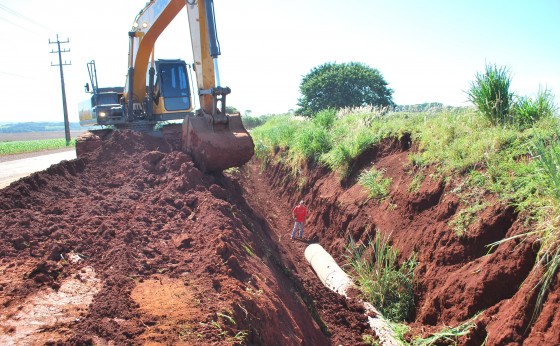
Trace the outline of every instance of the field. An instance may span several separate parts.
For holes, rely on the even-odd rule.
[[[4,133],[0,134],[0,156],[8,155],[12,155],[24,153],[29,153],[50,150],[62,149],[66,148],[65,134],[64,131],[51,131],[49,132],[38,132],[16,133]],[[70,146],[74,146],[74,139],[85,131],[79,131],[72,131],[71,134],[72,141]]]

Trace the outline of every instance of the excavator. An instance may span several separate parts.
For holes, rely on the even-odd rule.
[[[150,0],[135,18],[129,37],[128,71],[124,88],[115,87],[101,88],[97,86],[97,73],[94,60],[87,65],[92,89],[86,83],[86,91],[92,93],[92,97],[80,104],[79,117],[81,126],[97,125],[103,128],[91,131],[77,140],[76,149],[78,158],[99,146],[101,142],[111,135],[113,129],[131,129],[171,139],[180,137],[181,149],[191,155],[196,165],[204,172],[222,171],[232,167],[238,167],[249,161],[254,152],[254,143],[244,127],[239,114],[226,114],[226,98],[232,89],[221,86],[217,58],[221,54],[217,35],[213,0]],[[191,65],[180,59],[155,59],[154,46],[159,36],[183,8],[187,9],[194,63]],[[195,71],[200,108],[196,110],[193,103],[194,86],[190,66]],[[162,122],[181,119],[183,123],[177,131],[177,125],[165,126],[160,130],[156,130]]]

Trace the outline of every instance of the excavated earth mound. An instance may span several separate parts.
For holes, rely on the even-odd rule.
[[[80,160],[66,161],[13,183],[0,192],[0,345],[119,345],[128,344],[173,345],[243,344],[260,345],[357,345],[368,332],[367,318],[360,304],[343,299],[323,288],[308,265],[292,254],[299,249],[277,234],[289,231],[273,229],[276,224],[271,218],[289,223],[290,208],[271,214],[269,208],[280,208],[280,202],[273,198],[264,180],[255,178],[260,185],[253,184],[252,173],[258,174],[254,167],[243,173],[205,175],[196,168],[188,155],[172,149],[168,142],[133,132],[117,132],[98,149]]]

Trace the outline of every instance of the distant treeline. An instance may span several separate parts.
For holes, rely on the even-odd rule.
[[[430,103],[426,103],[410,105],[399,105],[395,106],[394,111],[399,112],[438,112],[446,110],[447,111],[455,111],[464,109],[469,107],[462,107],[446,106],[441,103],[437,102],[432,102]]]
[[[36,132],[61,131],[65,130],[63,122],[25,122],[23,123],[16,123],[0,124],[0,133],[13,133]],[[84,129],[77,123],[70,123],[70,130],[79,130]]]

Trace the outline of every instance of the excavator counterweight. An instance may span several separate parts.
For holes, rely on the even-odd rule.
[[[229,88],[221,86],[217,61],[220,51],[216,31],[213,0],[150,0],[135,18],[129,37],[128,73],[124,88],[98,88],[94,61],[87,63],[93,90],[86,84],[87,91],[93,94],[90,99],[80,105],[80,121],[82,125],[114,126],[118,129],[133,129],[176,141],[181,140],[181,149],[190,154],[200,169],[206,172],[220,171],[233,167],[238,167],[250,160],[254,152],[254,143],[244,127],[239,114],[226,114],[226,97],[230,92]],[[183,8],[187,9],[194,62],[191,66],[180,59],[154,60],[154,46],[159,36]],[[110,130],[95,130],[86,136],[77,140],[76,150],[79,157],[100,146],[103,140],[110,137]],[[158,122],[183,119],[182,134],[177,133],[177,126],[170,127],[168,131],[155,131],[154,127]],[[196,79],[200,109],[194,109],[190,68],[194,68]]]

